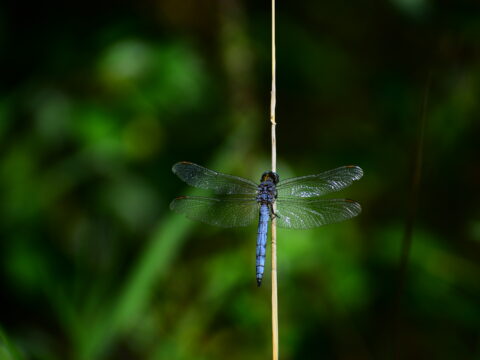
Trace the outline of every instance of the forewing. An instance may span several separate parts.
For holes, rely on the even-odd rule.
[[[258,204],[255,200],[240,198],[218,198],[196,197],[188,197],[179,197],[173,200],[170,205],[170,209],[183,214],[190,219],[200,221],[204,223],[225,228],[246,226],[251,224],[259,215]]]
[[[356,216],[361,212],[361,208],[360,204],[352,200],[344,199],[298,199],[277,200],[277,206],[276,213],[278,226],[283,228],[302,229],[306,229],[313,228],[332,223],[340,222]]]
[[[211,170],[190,162],[179,162],[172,167],[172,171],[183,181],[192,186],[203,189],[212,190],[217,194],[223,194],[227,195],[236,194],[255,194],[258,188],[257,184],[252,181],[238,177],[221,173]]]
[[[329,193],[338,191],[352,184],[352,182],[359,179],[363,176],[363,172],[361,168],[357,166],[344,166],[318,174],[288,179],[279,182],[277,186],[278,196],[280,197],[299,197],[304,198],[321,196]]]

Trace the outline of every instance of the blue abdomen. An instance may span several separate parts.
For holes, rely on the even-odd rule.
[[[260,208],[259,222],[257,235],[256,258],[256,271],[257,285],[260,286],[263,278],[265,264],[266,254],[266,248],[268,228],[268,224],[270,213],[268,206],[263,203]]]

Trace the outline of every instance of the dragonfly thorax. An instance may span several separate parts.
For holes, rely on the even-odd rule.
[[[258,190],[256,199],[258,203],[268,205],[274,204],[273,203],[277,197],[277,193],[276,186],[274,182],[270,180],[265,180],[267,181],[263,181],[258,187]]]

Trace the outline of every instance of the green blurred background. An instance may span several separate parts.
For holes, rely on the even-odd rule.
[[[31,2],[5,1],[0,4],[0,48],[2,71],[0,86],[1,191],[0,294],[0,359],[173,359],[267,359],[271,357],[270,272],[259,290],[255,285],[255,227],[225,230],[189,221],[167,209],[171,198],[192,191],[170,172],[173,163],[186,159],[221,171],[257,180],[270,163],[269,110],[270,72],[270,3],[251,0],[194,0]],[[377,0],[307,1],[277,3],[278,89],[278,171],[282,178],[315,173],[342,165],[358,164],[366,171],[363,179],[338,195],[360,201],[364,212],[352,221],[307,231],[279,231],[278,248],[279,265],[280,349],[281,359],[480,359],[480,224],[479,191],[480,5],[477,1]],[[423,161],[420,186],[412,196],[412,182],[421,147]],[[428,87],[424,144],[419,148],[423,105]],[[402,245],[411,241],[411,251],[402,277]]]

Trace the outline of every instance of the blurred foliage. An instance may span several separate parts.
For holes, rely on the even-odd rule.
[[[269,272],[261,289],[256,288],[254,270],[255,228],[224,230],[190,222],[167,210],[173,196],[193,193],[170,172],[172,164],[183,159],[256,180],[269,165],[270,10],[268,1],[149,1],[32,3],[4,2],[0,4],[0,49],[3,74],[0,86],[0,187],[1,191],[0,294],[0,359],[210,359],[264,359],[270,356]],[[345,164],[357,163],[365,170],[365,177],[341,195],[361,201],[364,213],[352,221],[307,231],[279,231],[280,346],[282,359],[392,359],[480,359],[480,238],[478,117],[480,90],[480,5],[475,1],[378,0],[366,2],[351,1],[278,3],[278,167],[281,178],[317,172]],[[429,72],[431,76],[421,182],[410,253],[402,292],[399,268],[407,216],[416,202],[409,201],[420,128],[421,111]]]

